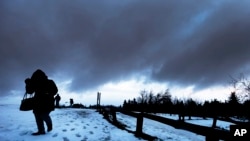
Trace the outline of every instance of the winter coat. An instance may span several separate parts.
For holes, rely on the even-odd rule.
[[[35,93],[34,96],[34,103],[33,112],[49,112],[54,110],[54,95],[56,95],[58,91],[57,87],[53,80],[46,79],[44,80],[40,80],[35,82],[33,81],[32,80],[30,85],[27,85],[26,83],[26,92],[30,94]]]

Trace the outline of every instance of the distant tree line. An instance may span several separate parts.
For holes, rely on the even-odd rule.
[[[185,100],[181,100],[176,98],[172,98],[169,89],[168,89],[163,92],[160,92],[156,94],[151,91],[142,90],[139,97],[132,99],[124,100],[123,107],[125,110],[134,111],[138,111],[148,113],[160,113],[179,114],[179,120],[184,120],[184,116],[188,116],[190,120],[192,116],[196,116],[205,118],[210,117],[214,118],[215,125],[216,125],[216,121],[218,117],[228,119],[231,117],[249,119],[250,121],[250,99],[245,100],[245,101],[241,103],[235,92],[232,92],[228,98],[225,102],[221,102],[215,99],[210,101],[200,102],[195,101],[191,98]]]

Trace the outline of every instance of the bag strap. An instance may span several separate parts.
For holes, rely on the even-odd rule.
[[[25,92],[23,98],[23,100],[27,98],[27,92]]]
[[[30,95],[29,99],[30,98],[31,98],[35,95],[31,94],[28,94],[26,91],[23,97],[23,100],[28,98],[28,95]]]

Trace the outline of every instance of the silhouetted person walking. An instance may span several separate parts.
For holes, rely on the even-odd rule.
[[[59,103],[61,99],[60,95],[58,93],[55,98],[56,104],[57,109],[59,107]]]
[[[72,107],[74,103],[73,99],[71,97],[70,102],[70,106]]]
[[[39,131],[31,134],[34,135],[40,135],[45,134],[44,123],[45,122],[47,126],[47,130],[48,132],[52,130],[52,121],[49,114],[50,114],[50,112],[54,110],[54,96],[58,91],[57,87],[53,80],[48,79],[46,75],[42,70],[38,69],[32,74],[31,78],[27,78],[25,81],[26,85],[26,92],[29,94],[35,93],[34,98],[34,104],[33,111],[35,118],[38,130]]]

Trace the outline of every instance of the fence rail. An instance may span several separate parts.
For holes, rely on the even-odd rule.
[[[184,122],[182,121],[170,119],[154,115],[143,113],[137,113],[129,111],[127,111],[113,107],[102,107],[100,111],[100,113],[104,115],[105,118],[115,125],[122,129],[126,130],[124,125],[119,125],[119,123],[117,120],[116,116],[116,112],[119,112],[126,115],[132,116],[136,118],[137,118],[136,131],[128,131],[134,133],[136,136],[141,137],[148,140],[152,140],[156,138],[158,138],[150,135],[148,135],[142,132],[143,122],[143,118],[147,118],[156,121],[160,122],[164,124],[172,126],[179,129],[183,129],[192,132],[206,137],[206,141],[209,141],[230,140],[230,132],[225,130],[221,130],[210,127],[207,127],[193,124]]]

